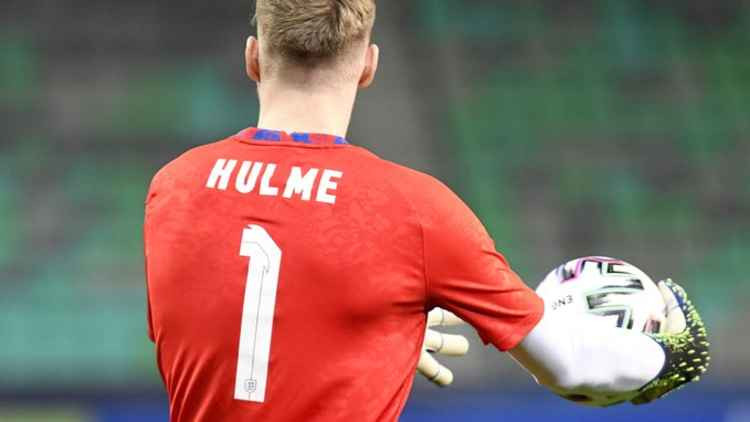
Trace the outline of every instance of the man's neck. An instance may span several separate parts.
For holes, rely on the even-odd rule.
[[[285,87],[278,84],[269,83],[259,88],[260,112],[258,123],[259,128],[279,130],[290,132],[327,134],[346,137],[357,90],[345,88],[331,88],[314,91],[308,91],[295,87]]]

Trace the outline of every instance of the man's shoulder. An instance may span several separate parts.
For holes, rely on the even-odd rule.
[[[464,205],[463,201],[454,192],[450,187],[436,177],[422,171],[391,161],[378,158],[377,172],[371,172],[372,177],[376,177],[392,187],[396,194],[406,199],[417,214],[423,216],[442,212],[442,210]]]
[[[156,172],[152,179],[151,185],[153,188],[156,184],[166,180],[172,179],[178,175],[186,171],[191,171],[198,162],[209,159],[215,156],[219,152],[229,147],[233,141],[233,136],[227,138],[209,143],[196,146],[189,149],[165,164]]]
[[[449,189],[446,185],[434,176],[422,171],[385,159],[377,157],[378,166],[380,167],[378,177],[382,177],[393,184],[402,191],[412,193]]]

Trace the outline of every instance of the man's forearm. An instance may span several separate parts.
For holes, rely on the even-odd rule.
[[[663,368],[665,357],[663,349],[652,339],[642,333],[615,328],[600,318],[584,314],[571,315],[547,313],[543,319],[519,346],[509,353],[542,384],[562,395],[585,394],[589,392],[620,394],[634,392],[652,381]]]

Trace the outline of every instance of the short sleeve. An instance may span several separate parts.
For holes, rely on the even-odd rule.
[[[424,240],[424,258],[428,300],[429,307],[438,306],[453,312],[473,326],[486,344],[491,343],[503,352],[516,347],[538,323],[544,312],[543,300],[512,271],[503,255],[495,250],[495,244],[479,220],[464,202],[445,186],[436,181],[426,188],[428,196],[420,215]]]

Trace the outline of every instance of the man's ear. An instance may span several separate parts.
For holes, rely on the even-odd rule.
[[[375,44],[371,44],[367,49],[365,61],[365,66],[359,81],[359,88],[363,89],[369,87],[374,81],[378,69],[379,61],[379,47]]]
[[[246,72],[249,78],[257,83],[261,83],[260,58],[259,59],[260,52],[260,45],[258,39],[251,35],[247,40],[245,54],[246,68]]]

